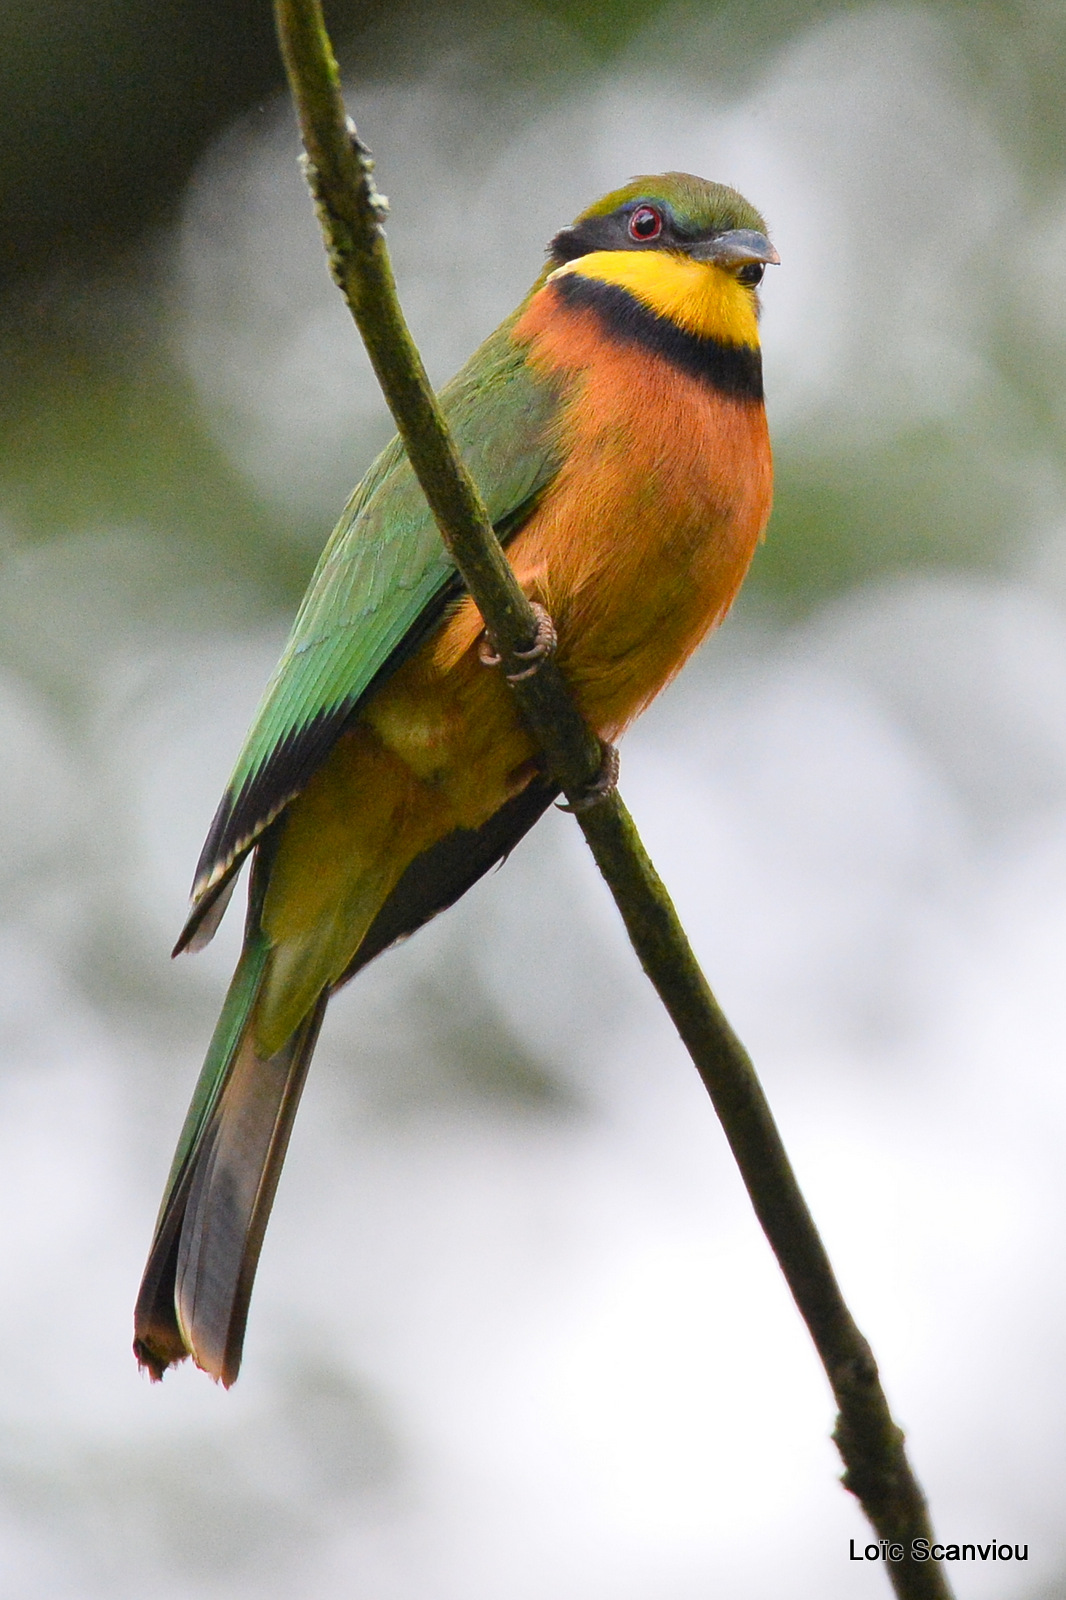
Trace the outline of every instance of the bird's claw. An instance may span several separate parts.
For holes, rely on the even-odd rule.
[[[584,813],[599,804],[616,790],[619,776],[620,760],[617,747],[605,741],[601,741],[602,762],[596,777],[579,793],[572,796],[568,803],[560,803],[557,809],[576,814]]]
[[[555,626],[550,614],[537,601],[530,601],[536,620],[536,631],[533,642],[528,648],[511,652],[512,657],[517,661],[530,663],[518,670],[505,673],[506,680],[513,684],[533,676],[538,671],[544,660],[554,653],[558,641]],[[503,657],[495,651],[486,634],[483,634],[478,645],[478,657],[482,664],[489,667],[495,667],[501,664]]]

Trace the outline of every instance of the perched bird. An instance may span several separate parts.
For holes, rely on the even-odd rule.
[[[245,856],[253,854],[244,947],[180,1138],[136,1308],[135,1354],[155,1378],[186,1355],[228,1387],[238,1374],[253,1276],[302,1085],[330,994],[384,949],[450,905],[516,844],[557,796],[484,639],[482,620],[447,555],[401,445],[394,439],[359,484],[325,550],[207,837],[179,950],[202,947],[215,931]],[[587,721],[609,745],[670,679],[731,604],[770,514],[772,473],[763,399],[756,291],[766,264],[778,262],[760,215],[733,189],[680,173],[638,178],[590,207],[551,241],[549,262],[526,298],[442,392],[444,411],[525,592],[544,611],[545,635]]]

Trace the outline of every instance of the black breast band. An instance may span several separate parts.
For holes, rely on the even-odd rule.
[[[570,270],[552,279],[552,286],[565,305],[593,308],[612,337],[652,351],[682,372],[731,397],[755,400],[763,399],[761,352],[757,347],[730,344],[689,332],[648,307],[626,289]]]

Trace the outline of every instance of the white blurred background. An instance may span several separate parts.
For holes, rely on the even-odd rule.
[[[172,218],[95,276],[58,272],[20,306],[23,354],[38,315],[53,361],[23,383],[5,458],[0,605],[0,1029],[0,1584],[19,1600],[213,1600],[339,1593],[363,1600],[822,1600],[889,1593],[883,1569],[847,1559],[867,1526],[837,1482],[831,1398],[692,1068],[642,977],[572,821],[555,814],[460,907],[372,968],[333,1005],[297,1124],[261,1263],[240,1382],[228,1395],[187,1367],[151,1387],[129,1354],[131,1307],[173,1144],[237,947],[239,916],[204,957],[168,963],[196,853],[318,544],[389,424],[324,263],[282,99],[237,119],[203,154]],[[549,235],[598,194],[637,172],[679,167],[738,185],[767,215],[784,264],[765,283],[764,358],[779,472],[779,511],[738,610],[623,745],[622,788],[729,1015],[753,1053],[852,1308],[872,1343],[943,1539],[1028,1545],[1028,1562],[953,1568],[961,1600],[1050,1600],[1066,1594],[1066,1163],[1066,483],[1066,179],[1042,153],[1035,81],[1065,44],[1052,9],[1005,15],[877,4],[800,10],[756,38],[709,6],[652,12],[606,55],[557,15],[518,8],[352,64],[351,109],[376,153],[402,295],[435,379],[445,378],[533,280]]]

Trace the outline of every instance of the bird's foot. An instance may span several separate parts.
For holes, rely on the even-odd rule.
[[[533,676],[540,668],[544,660],[554,653],[557,643],[557,636],[554,622],[545,608],[535,601],[529,601],[536,619],[536,632],[532,643],[527,649],[512,651],[514,660],[530,664],[505,674],[507,681],[513,684]],[[501,664],[503,657],[493,649],[487,634],[483,634],[478,645],[478,656],[482,664],[489,667],[495,667]]]
[[[617,789],[620,761],[617,747],[605,741],[601,741],[602,761],[598,774],[580,793],[573,795],[568,803],[560,803],[558,809],[575,814],[584,813],[599,804]]]

